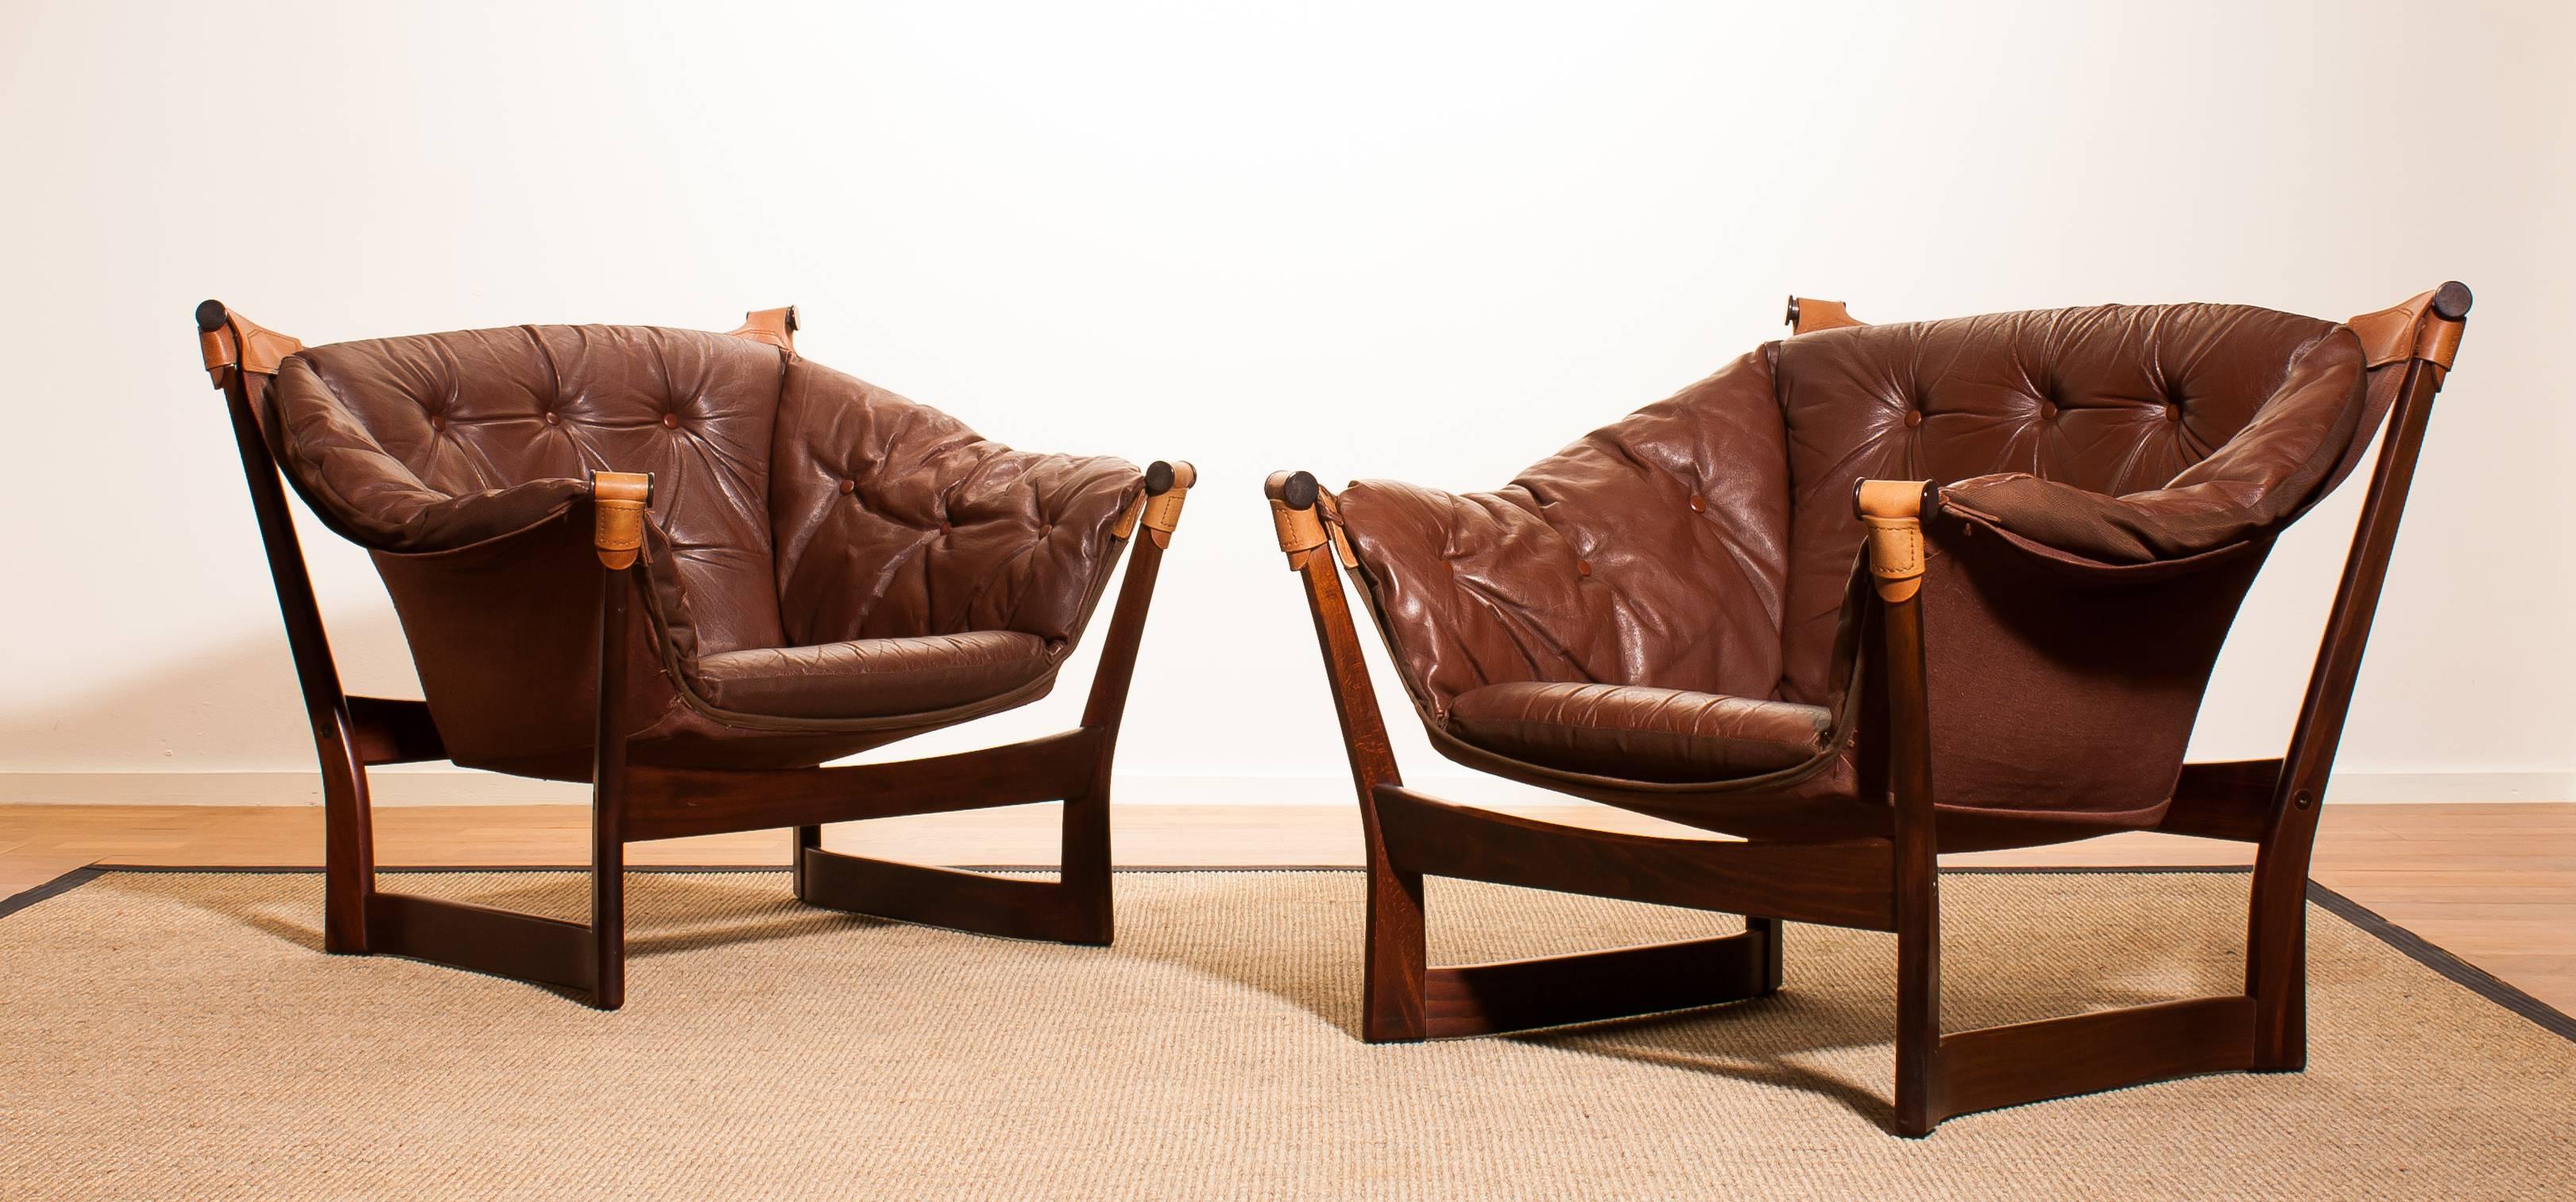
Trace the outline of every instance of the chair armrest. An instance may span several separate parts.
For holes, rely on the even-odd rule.
[[[2113,497],[2017,472],[1959,480],[1938,490],[1942,511],[1987,528],[2032,552],[2075,565],[2138,565],[2180,560],[2271,537],[2331,490],[2355,443],[2368,443],[2377,414],[2370,406],[2367,354],[2359,336],[2339,328],[2304,350],[2244,427],[2162,487]]]
[[[553,776],[587,771],[597,693],[602,588],[639,588],[652,620],[628,624],[624,708],[632,732],[645,729],[678,702],[669,669],[694,659],[696,638],[668,542],[645,510],[650,481],[642,475],[599,473],[597,482],[570,480],[578,495],[520,529],[458,547],[422,552],[376,551],[372,556],[395,604],[437,727],[453,759],[461,764]]]
[[[2268,540],[2241,541],[2180,559],[2121,565],[2081,562],[2024,539],[1998,537],[1986,523],[1950,510],[1942,490],[1918,481],[1863,481],[1856,487],[1856,507],[1868,531],[1866,564],[1894,630],[1898,609],[1913,610],[1922,649],[1921,712],[1927,716],[1932,782],[1943,808],[2101,816],[2105,823],[2151,823],[2169,800],[2215,659],[2268,548]],[[1890,731],[1863,727],[1863,756],[1883,754]],[[1864,688],[1886,697],[1891,672],[1864,670]],[[1874,643],[1864,658],[1904,654],[1899,648]],[[1891,706],[1877,701],[1862,712],[1885,714]]]

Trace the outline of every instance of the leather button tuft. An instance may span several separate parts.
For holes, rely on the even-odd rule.
[[[1588,577],[1592,575],[1592,568],[1588,561],[1583,559],[1578,559],[1576,566],[1579,576]]]
[[[1695,513],[1705,513],[1706,503],[1703,497],[1694,495],[1689,498],[1689,508]]]
[[[429,424],[434,431],[443,431],[446,424],[442,416],[433,415],[430,419]]]
[[[2179,422],[2183,418],[2182,406],[2178,403],[2167,403],[2164,407],[2164,418],[2170,422]]]
[[[2056,404],[2049,402],[2043,402],[2039,409],[2039,415],[2044,420],[2054,419],[2060,412]]]
[[[1919,410],[1907,410],[1905,417],[1905,425],[1910,428],[1919,427],[1924,420],[1923,415]]]
[[[558,415],[552,412],[548,412],[543,415],[543,422],[550,426],[555,426],[560,424],[560,419]]]
[[[838,484],[838,491],[843,495],[852,495],[855,491],[855,481],[851,479],[842,479]]]
[[[679,420],[676,414],[667,413],[662,416],[662,425],[668,429],[676,429],[679,424]]]

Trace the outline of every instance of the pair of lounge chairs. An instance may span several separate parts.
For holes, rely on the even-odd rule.
[[[2470,295],[2455,283],[2340,324],[2233,305],[2116,306],[1868,327],[1831,302],[1792,300],[1792,334],[1541,462],[1501,492],[1456,495],[1380,481],[1329,492],[1303,472],[1265,483],[1280,542],[1311,603],[1368,837],[1365,1039],[1412,1040],[1528,1029],[1747,999],[1781,989],[1788,921],[1898,934],[1897,1129],[1921,1135],[1949,1115],[2190,1073],[2304,1065],[2303,894],[2315,821],[2432,401],[2455,357]],[[946,416],[796,355],[794,309],[759,312],[730,334],[633,327],[536,326],[305,347],[210,301],[196,315],[205,364],[227,400],[320,754],[327,806],[325,945],[334,952],[396,954],[557,986],[612,1010],[624,1001],[622,850],[629,841],[793,827],[793,893],[812,905],[1007,936],[1107,945],[1113,936],[1109,834],[1112,755],[1156,576],[1196,473],[1188,464],[1018,453]],[[2245,992],[1964,1033],[1940,1030],[1937,853],[2058,843],[2128,829],[2257,842]],[[378,889],[370,847],[367,768],[428,759],[594,786],[592,921],[571,923]],[[2283,759],[2187,764],[2183,750],[2231,617],[2277,535],[2355,469],[2385,417],[2388,429],[2293,741]],[[1742,935],[1536,961],[1430,968],[1421,909],[1427,874],[1746,914]],[[1401,784],[1341,582],[1355,579],[1434,747],[1468,767],[1738,837],[1663,840],[1567,827],[1439,801]],[[350,696],[341,689],[280,478],[333,530],[372,552],[411,645],[426,701]],[[1042,883],[828,852],[823,823],[1061,800],[1062,873]],[[1041,698],[1086,626],[1123,551],[1129,561],[1080,727],[1020,744],[919,760],[827,768],[827,761]]]

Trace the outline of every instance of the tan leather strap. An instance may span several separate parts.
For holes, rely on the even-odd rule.
[[[1925,547],[1919,518],[1926,481],[1863,480],[1855,489],[1855,508],[1867,530],[1867,547],[1871,570],[1881,599],[1891,603],[1909,600],[1917,594],[1925,568]]]
[[[1801,335],[1819,331],[1867,324],[1851,316],[1842,302],[1794,296],[1789,297],[1786,321],[1791,326],[1793,335]]]
[[[733,336],[768,344],[792,353],[794,349],[793,336],[799,327],[797,311],[794,305],[782,308],[747,312],[744,324],[728,333]]]
[[[1339,563],[1346,568],[1356,568],[1358,564],[1347,535],[1335,495],[1319,490],[1317,510],[1322,513],[1326,530],[1336,550]]]
[[[611,571],[630,568],[636,561],[644,540],[645,517],[653,486],[653,477],[647,473],[595,472],[590,476],[595,514],[594,543],[600,562]]]
[[[212,300],[199,307],[201,354],[205,368],[218,386],[222,384],[224,370],[236,367],[247,373],[275,376],[284,358],[303,349],[303,344],[294,338],[262,327]]]
[[[2457,319],[2445,318],[2435,305],[2442,289],[2423,292],[2396,306],[2355,317],[2344,323],[2361,338],[2369,367],[2377,367],[2411,358],[2421,358],[2448,370],[2454,362],[2465,324],[2465,315]]]
[[[1136,499],[1124,512],[1112,532],[1114,538],[1123,540],[1129,538],[1135,529],[1150,499],[1141,493]]]
[[[1331,541],[1324,527],[1320,487],[1309,473],[1280,471],[1271,474],[1265,481],[1264,490],[1271,512],[1278,543],[1292,571],[1303,571],[1308,565],[1313,551]]]
[[[1149,495],[1143,504],[1140,521],[1158,547],[1167,549],[1182,512],[1189,489],[1195,482],[1195,468],[1186,461],[1173,461],[1169,464],[1173,479],[1171,486],[1160,494]]]
[[[1281,552],[1290,556],[1293,564],[1302,553],[1324,545],[1330,540],[1321,519],[1319,505],[1301,510],[1291,508],[1281,501],[1273,499],[1269,503]]]

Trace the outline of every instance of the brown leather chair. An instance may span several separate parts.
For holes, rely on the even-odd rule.
[[[530,326],[304,347],[210,301],[196,312],[205,363],[229,408],[321,759],[327,806],[327,948],[402,955],[553,985],[612,1010],[623,1002],[623,844],[634,841],[793,826],[795,896],[813,905],[1008,936],[1106,945],[1112,938],[1108,814],[1111,758],[1155,577],[1195,472],[1188,466],[1022,453],[982,438],[952,418],[796,355],[794,309],[762,311],[730,334],[620,326]],[[367,767],[431,759],[533,777],[593,783],[593,915],[588,926],[377,889],[370,846]],[[328,528],[369,549],[399,613],[427,701],[344,695],[278,479],[283,473]],[[1063,800],[1061,879],[1011,879],[866,859],[821,848],[821,823]],[[1140,528],[1080,728],[1017,745],[896,763],[821,768],[823,762],[1028,703],[1048,693],[1133,533]]]
[[[2342,324],[2234,305],[2111,306],[1867,327],[1830,302],[1792,300],[1793,334],[1572,445],[1497,492],[1462,495],[1373,480],[1331,495],[1303,472],[1268,482],[1280,542],[1312,605],[1362,809],[1371,873],[1363,1033],[1371,1042],[1474,1035],[1734,1001],[1781,988],[1784,919],[1899,934],[1896,1128],[1917,1136],[1955,1114],[2191,1073],[2304,1067],[2304,885],[2314,826],[2431,404],[2456,352],[2471,296],[2454,284]],[[2258,843],[2245,992],[1947,1035],[1939,1029],[1937,852],[2044,845],[2131,829]],[[2231,618],[2277,535],[2350,472],[2393,412],[2293,741],[2283,759],[2185,764],[2185,744]],[[1749,915],[1742,935],[1548,960],[1427,968],[1420,885],[1426,873]],[[1744,839],[1671,840],[1572,828],[1446,803],[1401,784],[1335,568],[1352,570],[1434,748],[1468,767]]]

